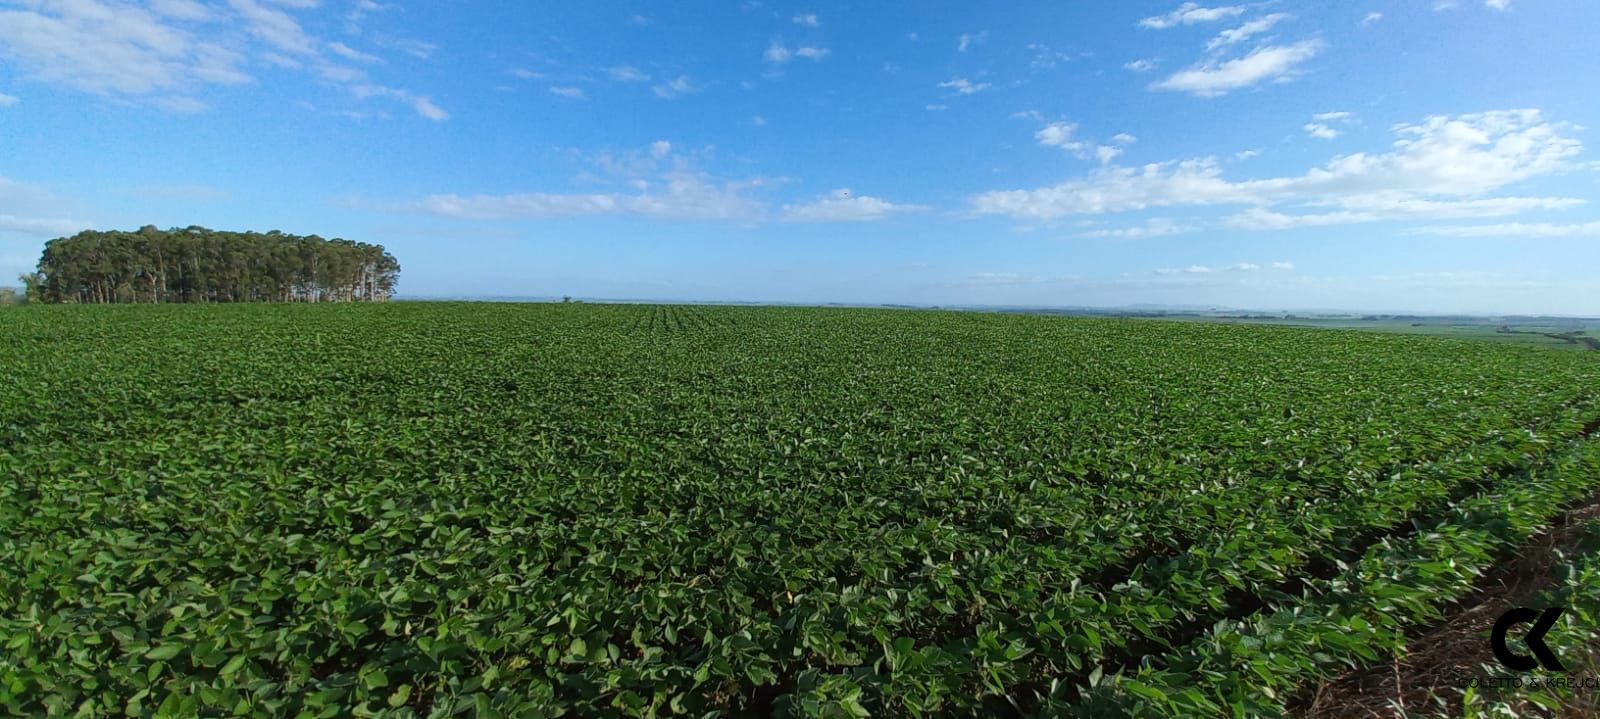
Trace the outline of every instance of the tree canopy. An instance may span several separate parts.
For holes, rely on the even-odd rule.
[[[218,231],[196,226],[163,230],[148,226],[136,231],[87,231],[47,242],[36,272],[22,277],[30,301],[61,303],[261,302],[382,301],[392,296],[401,270],[397,260],[380,245],[312,236],[297,236],[274,231],[266,233]]]

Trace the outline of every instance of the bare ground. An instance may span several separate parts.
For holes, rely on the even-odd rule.
[[[1386,719],[1410,716],[1461,716],[1461,691],[1449,688],[1462,676],[1480,674],[1479,666],[1495,662],[1487,636],[1499,615],[1555,585],[1556,549],[1571,553],[1581,539],[1584,522],[1600,516],[1600,493],[1562,513],[1556,521],[1479,580],[1473,592],[1447,609],[1445,618],[1414,633],[1404,654],[1394,662],[1352,670],[1305,693],[1291,707],[1292,714],[1303,719]],[[1600,696],[1593,692],[1576,692],[1578,696],[1559,712],[1528,705],[1520,708],[1520,716],[1600,717]],[[1505,694],[1501,700],[1515,700],[1516,694]],[[1566,661],[1570,670],[1578,662]]]

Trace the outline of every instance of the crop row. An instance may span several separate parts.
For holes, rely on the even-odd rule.
[[[630,307],[635,313],[628,325],[629,330],[639,332],[664,333],[703,330],[732,327],[735,321],[730,313],[718,311],[715,307],[684,305],[642,305]]]
[[[1283,715],[1282,703],[1313,679],[1324,678],[1350,667],[1374,662],[1405,647],[1407,628],[1437,617],[1438,608],[1469,591],[1474,580],[1543,526],[1567,503],[1591,498],[1600,487],[1600,442],[1586,439],[1573,442],[1530,471],[1493,491],[1461,503],[1451,514],[1406,540],[1379,545],[1346,571],[1308,591],[1309,599],[1243,621],[1219,623],[1204,637],[1132,673],[1110,677],[1096,686],[1090,701],[1075,703],[1083,716],[1244,716]]]
[[[1356,559],[1547,463],[1593,416],[1600,370],[1583,355],[1440,339],[1252,327],[948,313],[787,308],[401,304],[367,307],[47,307],[0,315],[0,436],[0,563],[0,642],[20,647],[0,662],[0,705],[20,713],[180,708],[248,715],[363,712],[423,715],[480,708],[512,715],[1031,713],[1076,700],[1111,677],[1135,678],[1222,618],[1248,618],[1294,606]]]

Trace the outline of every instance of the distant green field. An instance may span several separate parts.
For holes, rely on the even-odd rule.
[[[718,306],[395,303],[374,305],[30,306],[0,312],[0,709],[17,715],[452,716],[1206,716],[1279,712],[1298,691],[1353,664],[1377,661],[1571,501],[1600,489],[1600,364],[1592,354],[1436,336],[1234,324],[958,312]]]
[[[1596,349],[1595,344],[1584,340],[1590,337],[1600,343],[1600,324],[1585,320],[1559,321],[1510,321],[1490,319],[1423,319],[1415,320],[1340,318],[1267,318],[1202,315],[1172,315],[1159,318],[1168,321],[1208,322],[1357,330],[1435,336],[1533,345],[1586,351]],[[1551,335],[1569,335],[1571,340]]]

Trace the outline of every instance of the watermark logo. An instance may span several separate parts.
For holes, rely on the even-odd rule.
[[[1490,639],[1495,658],[1505,666],[1516,671],[1530,671],[1539,667],[1555,672],[1565,671],[1564,666],[1544,642],[1544,637],[1563,613],[1564,607],[1551,607],[1542,612],[1528,608],[1515,608],[1501,615],[1492,629]],[[1507,644],[1507,633],[1514,626],[1531,622],[1533,624],[1524,637],[1523,642],[1533,656],[1518,654],[1512,651]]]

